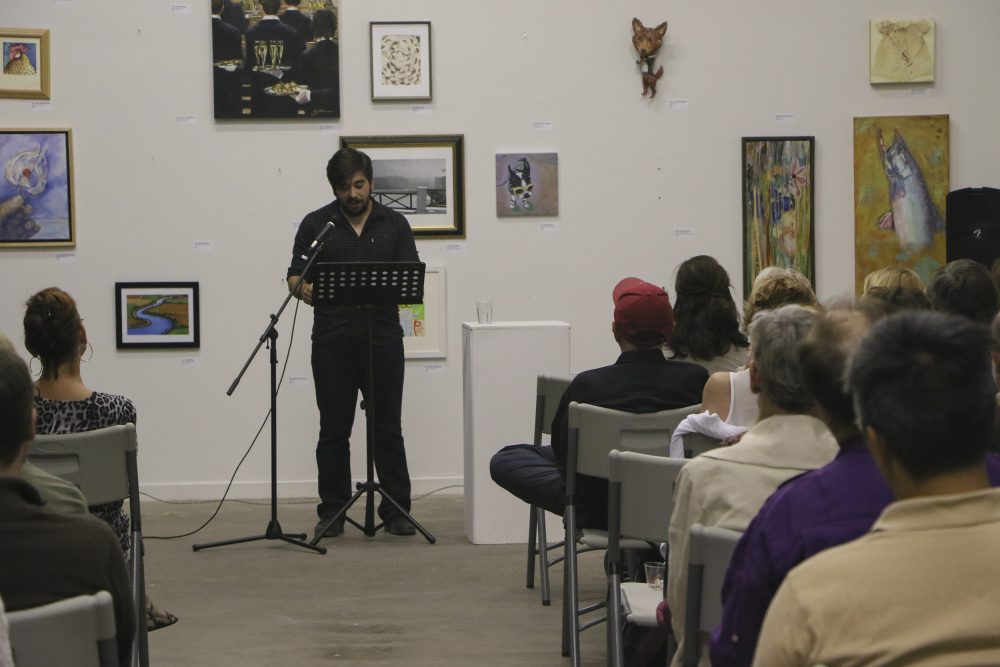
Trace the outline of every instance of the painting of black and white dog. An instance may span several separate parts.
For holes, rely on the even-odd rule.
[[[530,199],[532,195],[533,186],[531,176],[530,165],[527,159],[522,157],[512,165],[508,165],[508,171],[507,188],[510,195],[510,208],[515,210],[519,206],[525,209],[530,208]]]

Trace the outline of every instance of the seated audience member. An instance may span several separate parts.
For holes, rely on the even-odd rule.
[[[1000,614],[1000,587],[996,573],[996,554],[1000,548],[1000,490],[991,489],[985,461],[996,407],[996,385],[987,362],[991,341],[987,327],[953,315],[930,312],[910,312],[893,315],[874,325],[850,360],[847,378],[865,440],[896,501],[882,512],[869,533],[857,540],[824,551],[796,567],[785,578],[767,612],[753,664],[761,666],[876,664],[991,666],[1000,664],[997,618]]]
[[[21,470],[21,478],[33,486],[42,498],[44,508],[49,511],[61,514],[87,514],[88,510],[84,497],[77,486],[66,480],[49,473],[26,459]],[[15,353],[15,348],[8,338],[0,331],[0,348]]]
[[[866,275],[863,284],[862,294],[867,295],[874,288],[890,288],[903,287],[923,291],[924,286],[918,274],[911,269],[904,267],[891,266],[875,270]]]
[[[774,267],[766,267],[756,276],[749,298],[744,307],[744,327],[748,328],[755,314],[764,310],[772,310],[784,305],[795,304],[812,307],[818,303],[814,292],[807,278],[796,270]],[[750,390],[748,370],[744,369],[736,372],[725,372],[713,373],[705,387],[702,399],[703,408],[729,425],[747,428],[757,420],[757,399]],[[698,432],[707,432],[699,428]]]
[[[981,324],[990,325],[1000,308],[1000,294],[991,274],[983,265],[968,259],[960,259],[948,263],[938,271],[925,289],[934,310],[961,315]]]
[[[905,310],[928,310],[932,308],[931,303],[925,292],[921,289],[903,286],[894,287],[873,287],[863,295],[862,301],[880,309],[885,315]],[[875,306],[872,302],[877,302],[881,306]]]
[[[569,403],[576,402],[636,413],[647,413],[690,406],[697,403],[709,373],[697,364],[666,360],[660,349],[673,330],[674,320],[668,296],[663,289],[636,278],[624,278],[613,290],[614,314],[611,330],[622,351],[614,365],[584,371],[575,376],[561,400],[551,424],[551,447],[539,447],[529,444],[506,446],[493,456],[490,465],[491,476],[496,483],[524,501],[561,516],[565,509],[565,473]],[[578,479],[577,517],[579,526],[605,529],[608,517],[608,489],[606,480],[581,475]]]
[[[703,366],[711,373],[719,371],[734,371],[744,366],[749,343],[745,335],[740,331],[739,316],[732,296],[730,279],[725,269],[712,257],[700,254],[685,261],[678,268],[675,283],[675,297],[674,312],[676,324],[666,352],[669,358],[697,363]]]
[[[804,386],[798,359],[799,344],[816,319],[815,311],[801,306],[791,305],[756,315],[749,329],[752,351],[749,368],[752,389],[757,394],[761,419],[746,432],[737,444],[707,451],[692,459],[682,468],[674,487],[674,506],[669,532],[666,602],[671,612],[673,628],[676,638],[683,638],[689,528],[695,523],[743,531],[765,501],[782,482],[800,473],[820,467],[834,458],[837,442],[824,423],[814,416],[815,407]],[[679,664],[682,647],[675,658]]]
[[[33,389],[28,368],[17,354],[8,348],[0,345],[0,546],[0,591],[8,612],[32,608],[67,598],[107,590],[113,597],[119,660],[121,666],[130,665],[134,619],[125,561],[115,538],[107,526],[92,517],[62,515],[44,511],[38,493],[20,478],[20,471],[35,433],[32,401]]]
[[[300,0],[285,0],[286,9],[280,15],[280,20],[297,31],[305,42],[309,42],[313,41],[313,32],[312,21],[309,16],[299,10]]]
[[[81,360],[88,350],[87,334],[73,298],[61,289],[53,287],[38,292],[27,300],[23,324],[25,345],[29,353],[40,360],[41,374],[35,384],[34,402],[37,413],[37,430],[43,434],[60,434],[94,430],[114,425],[136,422],[136,411],[131,401],[122,396],[92,391],[85,385],[81,375]],[[122,552],[127,555],[130,548],[130,520],[123,508],[123,500],[91,507],[93,515],[106,522],[118,538]],[[151,631],[177,622],[175,616],[156,607],[147,599],[146,606],[147,626]]]

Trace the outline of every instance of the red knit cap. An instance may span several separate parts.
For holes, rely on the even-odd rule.
[[[615,304],[614,317],[615,330],[622,338],[640,347],[653,347],[667,342],[672,335],[675,324],[673,312],[668,295],[664,289],[633,277],[628,277],[620,281],[613,290],[613,299]]]

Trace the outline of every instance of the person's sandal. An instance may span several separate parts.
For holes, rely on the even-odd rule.
[[[147,631],[149,632],[170,626],[176,623],[178,619],[176,616],[155,606],[147,596],[145,609],[146,615]]]

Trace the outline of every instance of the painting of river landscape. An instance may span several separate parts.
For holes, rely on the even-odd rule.
[[[116,324],[118,348],[196,348],[200,347],[199,330],[198,283],[186,282],[170,283],[116,283]]]

